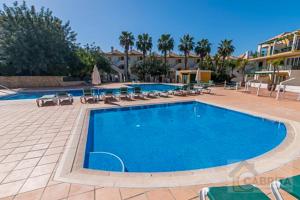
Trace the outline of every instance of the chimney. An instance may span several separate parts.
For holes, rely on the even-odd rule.
[[[113,54],[114,50],[114,47],[112,45],[111,47],[111,51]]]

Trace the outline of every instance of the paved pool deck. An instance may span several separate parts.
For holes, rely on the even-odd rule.
[[[111,107],[111,105],[101,102],[96,104],[80,104],[79,100],[75,99],[74,105],[55,106],[51,106],[40,108],[37,107],[34,100],[0,102],[0,200],[9,199],[47,199],[51,200],[70,199],[74,200],[77,199],[83,200],[87,199],[104,200],[189,200],[198,199],[198,193],[202,187],[221,185],[229,185],[241,183],[253,183],[263,190],[271,199],[274,199],[269,188],[269,184],[274,180],[284,177],[300,174],[300,148],[298,157],[292,161],[275,169],[255,176],[249,179],[240,179],[222,183],[212,184],[203,184],[184,187],[144,188],[131,188],[103,187],[92,185],[77,184],[58,181],[53,178],[55,174],[61,158],[66,149],[74,128],[76,127],[78,117],[82,108],[98,108]],[[144,103],[158,103],[182,100],[197,100],[210,103],[275,117],[300,122],[300,102],[295,100],[293,94],[289,95],[289,99],[284,99],[277,101],[273,98],[269,97],[265,91],[262,92],[260,97],[240,91],[228,90],[221,88],[213,88],[214,95],[206,94],[198,96],[181,97],[161,98],[145,100],[127,101],[116,102],[121,105],[132,105]],[[237,177],[241,174],[251,171],[248,166],[242,166],[237,171],[235,176]],[[285,199],[295,199],[287,194],[283,193]],[[119,84],[113,84],[116,88]]]

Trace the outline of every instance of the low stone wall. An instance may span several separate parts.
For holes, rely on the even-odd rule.
[[[70,86],[79,85],[83,83],[80,81],[64,82],[63,80],[63,76],[0,76],[0,84],[9,88],[27,88],[46,87],[51,87]]]

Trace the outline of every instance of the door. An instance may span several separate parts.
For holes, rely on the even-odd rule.
[[[182,81],[183,84],[187,84],[188,80],[188,74],[183,74],[182,77],[183,80]]]

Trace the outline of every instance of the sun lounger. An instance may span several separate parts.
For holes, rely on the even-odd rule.
[[[58,105],[61,105],[62,102],[69,102],[71,105],[73,102],[73,96],[70,94],[66,92],[58,92],[56,95],[56,96],[58,100]]]
[[[259,189],[256,187],[252,185],[242,185],[238,186],[231,186],[215,187],[205,188],[201,190],[200,195],[200,200],[205,200],[207,196],[209,200],[214,200],[270,200],[270,198]]]
[[[170,91],[162,91],[160,92],[159,93],[160,98],[161,97],[165,97],[165,98],[169,97],[170,93]]]
[[[200,87],[202,92],[204,92],[208,94],[212,93],[211,92],[211,89],[210,89],[208,84],[206,84]]]
[[[192,95],[196,95],[201,94],[202,90],[201,88],[196,88],[195,89],[194,84],[189,84],[187,87],[187,89],[188,93]]]
[[[133,96],[135,98],[144,98],[144,94],[141,89],[140,87],[134,87]]]
[[[114,95],[112,90],[106,90],[103,96],[103,99],[105,103],[107,103],[111,101],[117,100],[117,97]]]
[[[81,103],[85,103],[89,101],[89,100],[93,100],[93,102],[96,102],[97,100],[97,96],[93,91],[91,88],[86,88],[88,89],[83,89],[83,94],[80,98]]]
[[[185,96],[189,93],[184,89],[186,88],[180,89],[182,88],[176,88],[175,90],[174,88],[173,95],[178,96]]]
[[[150,92],[146,92],[145,95],[150,98],[154,98],[159,96],[159,93],[158,93],[154,91],[148,91]]]
[[[57,102],[57,98],[56,95],[43,95],[43,96],[37,99],[36,100],[37,106],[40,107],[45,106],[43,105],[47,102],[54,102],[52,103],[57,104],[58,100]]]
[[[295,176],[287,178],[272,182],[271,187],[273,193],[276,199],[277,200],[283,200],[283,199],[279,191],[280,189],[283,190],[291,195],[297,199],[300,199],[300,175],[296,175],[298,176]]]
[[[120,101],[123,97],[124,98],[130,99],[131,97],[128,91],[128,88],[126,87],[121,87],[120,89],[120,93],[119,97]]]

